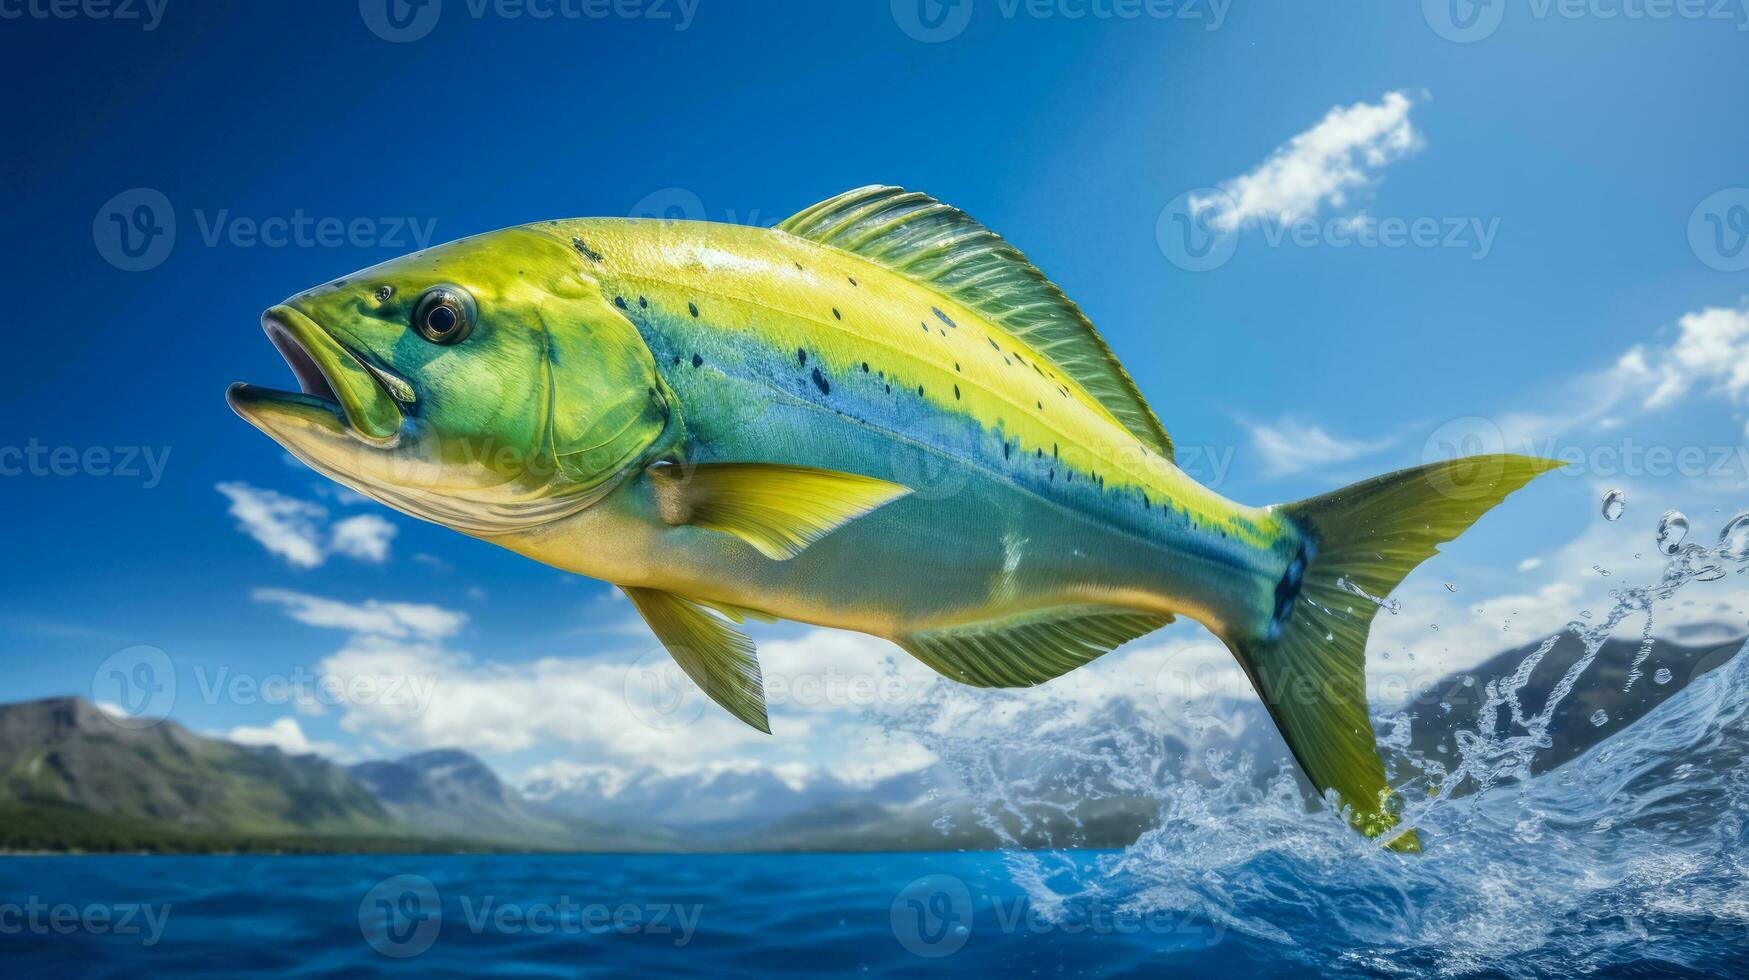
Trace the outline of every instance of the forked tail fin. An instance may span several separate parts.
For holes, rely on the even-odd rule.
[[[1563,465],[1560,461],[1515,455],[1488,455],[1436,463],[1380,476],[1325,495],[1280,507],[1306,534],[1306,547],[1278,588],[1277,611],[1264,635],[1230,637],[1229,641],[1307,777],[1322,791],[1335,790],[1357,829],[1373,837],[1385,834],[1398,823],[1367,710],[1364,655],[1369,628],[1379,606],[1342,586],[1343,581],[1372,596],[1385,597],[1419,564],[1472,525],[1484,513],[1539,474]],[[1412,830],[1389,842],[1397,850],[1418,850],[1419,844]]]

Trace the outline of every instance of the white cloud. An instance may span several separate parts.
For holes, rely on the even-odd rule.
[[[487,662],[435,644],[401,642],[381,637],[359,636],[321,663],[321,671],[345,684],[392,683],[395,678],[430,678],[432,694],[429,702],[379,700],[344,705],[343,727],[401,751],[457,745],[488,753],[512,753],[543,746],[566,746],[590,758],[652,764],[732,758],[735,750],[771,740],[711,705],[674,703],[680,710],[676,714],[652,713],[642,698],[640,672],[647,666],[665,670],[665,662],[647,663],[631,658],[547,658],[513,664]],[[676,698],[693,696],[689,688],[664,692]]]
[[[1315,214],[1323,205],[1344,208],[1354,194],[1376,184],[1379,170],[1420,149],[1425,142],[1410,120],[1413,100],[1401,91],[1387,92],[1379,102],[1333,107],[1314,127],[1291,138],[1256,169],[1221,185],[1224,196],[1194,197],[1190,206],[1199,212],[1214,209],[1211,221],[1218,230],[1232,231],[1248,223],[1266,220],[1283,224]]]
[[[280,556],[296,567],[311,568],[319,566],[325,557],[322,541],[322,523],[327,515],[326,510],[318,505],[238,482],[223,482],[216,488],[231,501],[229,512],[238,522],[240,528],[272,553]]]
[[[1290,418],[1285,418],[1273,423],[1259,423],[1248,426],[1253,449],[1260,455],[1267,476],[1280,477],[1323,466],[1349,461],[1379,451],[1391,445],[1391,439],[1368,440],[1352,439],[1333,436],[1316,424],[1307,425]]]
[[[1736,407],[1749,407],[1749,307],[1735,309],[1712,307],[1682,315],[1677,322],[1678,336],[1668,344],[1643,343],[1633,346],[1607,367],[1579,372],[1541,384],[1526,406],[1492,414],[1455,420],[1462,435],[1477,437],[1474,451],[1555,454],[1569,449],[1581,430],[1624,434],[1635,420],[1698,395],[1725,399]],[[1368,439],[1332,436],[1319,424],[1288,419],[1247,425],[1254,449],[1261,455],[1267,476],[1281,476],[1360,458],[1390,447],[1398,440],[1390,436]],[[1442,427],[1427,444],[1431,452],[1445,434]]]
[[[236,480],[218,483],[216,489],[230,501],[228,512],[237,520],[239,529],[293,566],[306,569],[321,566],[330,555],[337,554],[372,563],[383,563],[389,556],[389,545],[397,529],[382,517],[372,514],[359,515],[328,524],[329,511],[320,505]]]
[[[335,743],[311,741],[306,735],[297,721],[292,718],[278,718],[265,727],[236,726],[219,737],[241,745],[274,747],[288,754],[298,755],[315,753],[333,759],[344,758],[345,752]]]
[[[1533,557],[1527,558],[1519,562],[1517,568],[1521,572],[1527,572],[1535,570],[1543,564],[1542,558]]]
[[[380,564],[388,559],[389,545],[396,532],[395,526],[376,514],[361,514],[337,522],[332,526],[330,548],[333,553],[341,554],[363,561]]]
[[[1749,393],[1749,309],[1710,308],[1685,315],[1678,320],[1679,335],[1675,342],[1662,350],[1638,345],[1622,357],[1617,368],[1631,377],[1641,378],[1652,387],[1642,403],[1646,409],[1663,408],[1681,399],[1693,388],[1704,384],[1739,405]]]
[[[278,605],[292,618],[307,625],[398,639],[413,636],[426,639],[440,639],[454,634],[467,622],[468,615],[433,605],[373,600],[352,604],[282,589],[258,589],[251,594],[254,600]]]

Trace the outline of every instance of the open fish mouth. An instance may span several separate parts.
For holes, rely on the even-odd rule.
[[[412,387],[399,377],[366,361],[316,322],[290,306],[278,305],[262,314],[263,330],[290,367],[300,390],[283,391],[242,383],[231,384],[226,399],[236,413],[280,442],[289,428],[343,430],[347,435],[379,448],[390,448],[398,441],[403,419],[401,403],[413,401]]]

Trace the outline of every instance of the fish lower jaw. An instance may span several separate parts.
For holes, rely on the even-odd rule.
[[[276,416],[299,417],[305,425],[336,421],[351,437],[377,448],[393,448],[399,441],[405,417],[401,405],[413,401],[413,390],[404,380],[370,364],[322,326],[292,307],[281,305],[267,310],[260,320],[264,332],[289,367],[298,385],[298,391],[282,391],[238,383],[231,386],[226,397],[234,411],[278,440],[272,427]]]

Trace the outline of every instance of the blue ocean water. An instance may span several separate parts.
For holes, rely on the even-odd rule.
[[[945,971],[982,976],[1256,976],[1311,972],[1346,976],[1741,975],[1749,972],[1749,804],[1749,658],[1739,656],[1700,678],[1632,726],[1551,773],[1420,815],[1426,853],[1401,856],[1363,841],[1329,813],[1308,813],[1288,782],[1260,791],[1247,779],[1211,787],[1175,783],[1161,796],[1162,824],[1126,851],[772,855],[21,857],[0,859],[0,946],[10,975],[234,975],[255,970],[317,976],[408,972],[423,975],[919,976]]]
[[[1163,770],[1156,741],[1098,724],[1084,742],[1049,728],[1050,699],[993,693],[1020,724],[986,735],[940,721],[925,704],[914,723],[937,733],[929,747],[962,776],[990,827],[1052,801],[1062,772],[1076,773],[1070,801],[1116,791],[1157,802],[1159,823],[1127,849],[878,854],[77,857],[0,857],[0,967],[9,975],[235,976],[243,973],[477,975],[917,976],[946,971],[981,976],[1482,976],[1749,976],[1749,656],[1737,655],[1698,677],[1642,717],[1558,768],[1532,775],[1556,706],[1586,675],[1592,655],[1576,661],[1537,711],[1518,697],[1547,644],[1507,677],[1487,679],[1483,723],[1455,735],[1460,758],[1452,765],[1407,754],[1401,728],[1382,727],[1405,806],[1403,819],[1421,832],[1423,854],[1398,854],[1352,832],[1336,812],[1309,808],[1288,772],[1260,779],[1245,759],[1209,760],[1202,779]],[[1614,592],[1615,608],[1593,625],[1581,616],[1568,627],[1593,655],[1607,635],[1651,611],[1684,588],[1749,568],[1749,514],[1732,522],[1719,547],[1682,549],[1657,585]]]

